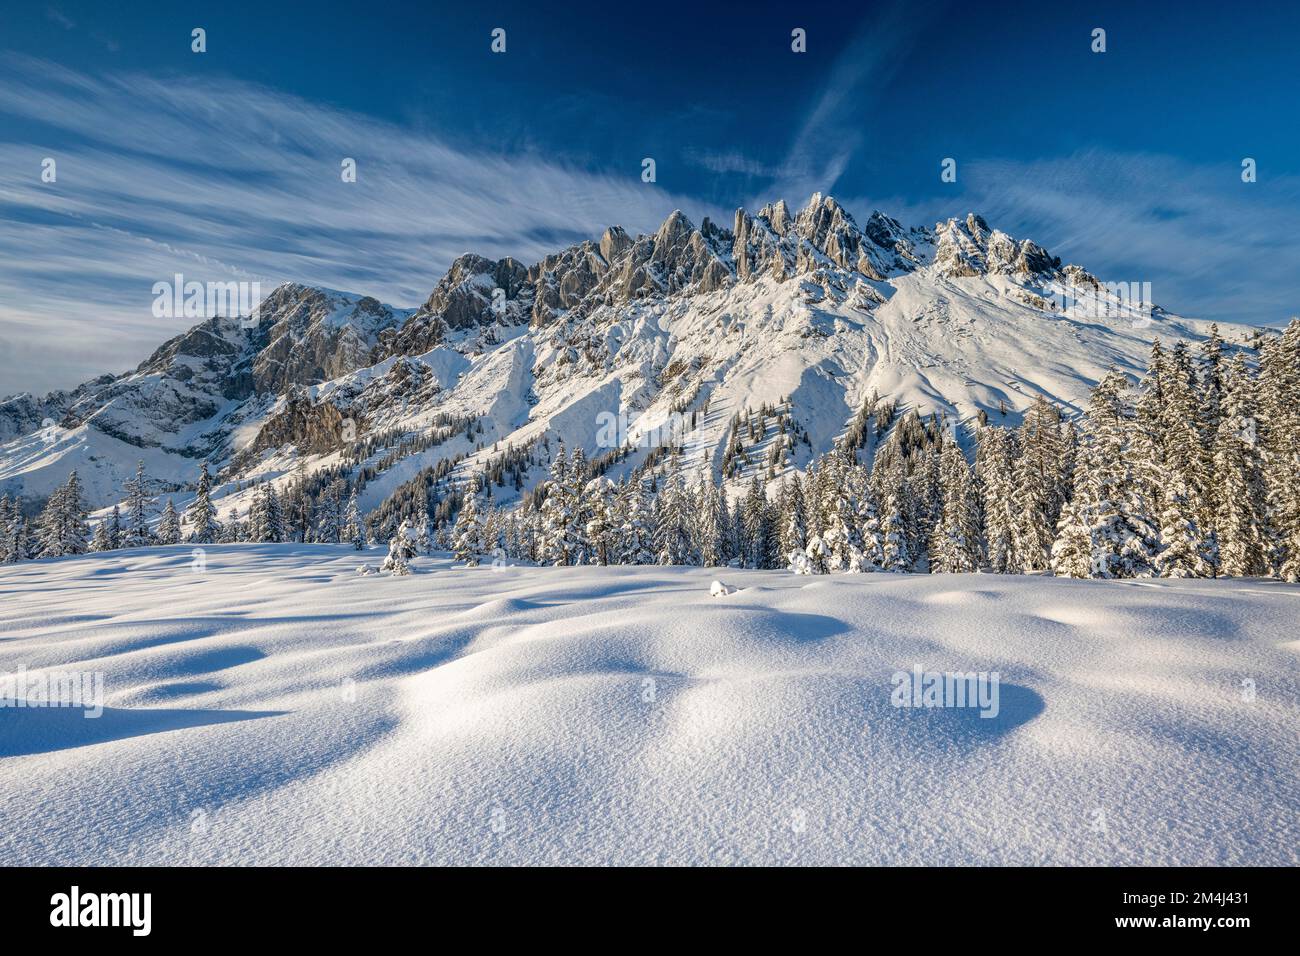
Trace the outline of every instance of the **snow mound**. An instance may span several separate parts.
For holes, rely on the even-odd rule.
[[[1300,864],[1300,710],[1296,709],[1300,588],[1267,581],[1087,581],[988,575],[852,575],[817,577],[733,570],[734,600],[712,601],[706,570],[679,568],[461,568],[445,557],[414,557],[415,576],[357,575],[358,554],[345,546],[213,545],[196,572],[187,547],[146,549],[0,567],[0,673],[44,669],[102,674],[105,711],[96,719],[54,708],[0,709],[0,864],[772,864]],[[893,706],[893,679],[912,670],[1000,674],[998,711]]]

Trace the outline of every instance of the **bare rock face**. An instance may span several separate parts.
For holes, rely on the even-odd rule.
[[[62,406],[63,415],[54,418],[60,427],[73,428],[88,424],[101,432],[138,447],[181,448],[180,432],[213,416],[229,401],[239,401],[254,393],[249,368],[252,354],[259,340],[255,330],[244,329],[236,318],[217,317],[204,321],[162,345],[134,371],[118,376],[102,376],[46,404]]]
[[[495,261],[473,254],[459,256],[423,305],[405,323],[396,335],[383,337],[375,354],[376,359],[395,354],[411,355],[420,354],[440,345],[448,333],[466,331],[496,324],[517,325],[525,323],[531,311],[533,290],[527,269],[515,259],[508,257]]]
[[[621,226],[613,226],[606,230],[601,239],[599,249],[602,257],[607,264],[613,263],[631,248],[633,241]]]
[[[1015,272],[1020,275],[1035,275],[1048,273],[1060,267],[1059,259],[1051,256],[1044,248],[1029,240],[1021,240],[1015,266]]]
[[[316,403],[303,390],[295,389],[286,396],[279,411],[267,420],[248,449],[250,454],[291,444],[301,453],[320,454],[341,449],[346,443],[345,415],[332,403],[328,401]]]
[[[283,394],[297,386],[324,382],[369,365],[380,332],[394,330],[410,313],[387,307],[374,299],[289,283],[276,288],[260,305],[254,318],[216,317],[207,319],[166,341],[131,373],[98,377],[70,392],[55,393],[41,402],[21,397],[0,403],[0,438],[39,427],[47,418],[66,429],[85,425],[137,448],[159,448],[193,458],[229,445],[224,416],[232,413],[232,406],[257,396]]]
[[[528,281],[528,270],[514,259],[508,257],[496,262],[480,256],[470,254],[459,257],[422,307],[420,312],[440,315],[449,329],[458,330],[491,323],[502,318],[503,312],[494,312],[494,290],[501,289],[506,301],[516,298]]]
[[[631,246],[631,240],[619,226],[607,230],[598,245],[587,241],[547,257],[528,269],[527,279],[534,289],[530,323],[536,327],[548,324],[559,314],[577,307],[608,271],[611,257],[617,258]]]
[[[259,310],[258,329],[265,338],[252,365],[252,383],[258,393],[281,392],[294,385],[313,384],[333,379],[367,365],[380,332],[396,326],[405,317],[370,297],[360,297],[298,285],[285,285],[276,289],[264,302]]]
[[[732,271],[724,260],[733,241],[731,233],[706,221],[698,231],[680,210],[675,210],[652,236],[638,236],[598,288],[605,303],[617,304],[651,296],[677,293],[688,289],[699,292],[714,291],[732,281]]]
[[[937,244],[935,262],[942,274],[951,277],[971,277],[984,275],[987,271],[986,240],[982,228],[983,220],[971,214],[963,225],[958,219],[951,219],[936,227]]]
[[[1100,289],[1100,283],[1098,279],[1078,265],[1070,264],[1065,266],[1062,272],[1069,284],[1081,288],[1088,288],[1094,290]]]
[[[982,217],[971,213],[964,220],[950,219],[936,227],[937,244],[934,261],[942,274],[951,277],[994,275],[1016,275],[1025,276],[1053,274],[1059,267],[1059,262],[1040,246],[1027,240],[1019,242],[1001,230],[991,229]]]
[[[63,390],[49,393],[43,399],[24,392],[0,400],[0,443],[33,433],[50,422],[60,425],[65,421],[70,409],[79,402],[100,393],[116,380],[113,375],[103,375],[70,391]]]
[[[737,276],[742,282],[759,275],[769,275],[781,281],[794,275],[811,272],[828,265],[878,281],[901,275],[917,267],[922,262],[915,249],[917,242],[929,240],[927,235],[910,235],[896,220],[874,212],[866,229],[860,229],[851,214],[831,197],[815,194],[807,205],[793,217],[784,201],[765,206],[752,218],[743,210],[737,211],[732,254]]]
[[[793,256],[787,261],[788,243],[783,243],[784,232],[778,232],[772,224],[772,220],[762,213],[751,218],[743,208],[736,211],[732,256],[739,281],[747,281],[762,275],[770,275],[780,281],[787,277],[794,269]],[[784,209],[784,203],[780,203],[781,213],[774,212],[772,207],[767,207],[767,213],[777,218],[788,228],[788,215]]]

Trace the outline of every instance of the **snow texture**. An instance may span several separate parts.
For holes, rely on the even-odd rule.
[[[0,709],[0,864],[431,864],[435,863],[802,864],[1300,864],[1297,670],[1300,588],[1267,580],[1083,581],[1028,576],[876,574],[829,576],[730,570],[728,600],[711,598],[709,569],[460,567],[449,556],[412,558],[410,576],[358,575],[358,562],[377,563],[383,549],[270,544],[207,546],[198,562],[187,545],[38,561],[0,568],[0,673],[35,668],[103,672],[106,710],[97,720],[71,709]],[[1000,712],[991,720],[970,709],[902,709],[891,706],[891,674],[918,666],[931,671],[1000,672]]]

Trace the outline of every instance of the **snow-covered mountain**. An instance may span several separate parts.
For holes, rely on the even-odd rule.
[[[263,300],[256,323],[210,318],[166,343],[134,370],[38,398],[23,394],[0,401],[0,489],[36,504],[77,468],[92,506],[112,505],[140,459],[163,491],[174,491],[179,505],[205,459],[220,476],[217,505],[243,509],[248,481],[327,470],[367,471],[362,506],[373,508],[425,468],[468,475],[513,449],[517,480],[497,494],[504,501],[542,476],[542,460],[524,453],[561,440],[595,458],[627,445],[611,475],[639,463],[674,422],[685,432],[686,466],[720,469],[729,446],[744,446],[737,481],[759,469],[774,435],[735,434],[735,415],[765,407],[806,440],[785,467],[797,467],[835,442],[867,395],[963,423],[982,413],[1010,424],[1040,394],[1073,412],[1109,367],[1140,373],[1153,339],[1201,341],[1210,325],[1156,309],[1136,313],[1117,291],[1027,240],[1017,241],[975,215],[914,229],[876,211],[861,225],[830,196],[815,195],[797,214],[781,201],[752,214],[739,209],[730,228],[673,212],[654,234],[633,237],[618,226],[531,265],[467,254],[457,259],[421,307],[402,310],[353,294],[286,283]],[[1254,330],[1230,326],[1220,329],[1230,343]]]

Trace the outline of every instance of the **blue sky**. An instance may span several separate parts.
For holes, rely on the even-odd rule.
[[[913,225],[977,210],[994,224],[1112,280],[1151,281],[1156,302],[1184,314],[1275,325],[1296,312],[1300,159],[1295,104],[1300,14],[1293,5],[960,3],[776,4],[541,4],[132,3],[125,10],[98,3],[38,2],[7,6],[0,36],[0,393],[67,387],[98,373],[129,368],[186,323],[152,316],[152,284],[180,271],[189,279],[297,280],[367,293],[401,306],[421,302],[454,256],[466,250],[530,260],[617,223],[647,232],[678,206],[696,221],[781,197],[801,205],[812,191],[832,192],[861,218],[878,207]],[[339,161],[357,159],[358,182],[341,182]],[[641,159],[656,158],[658,182],[641,183]],[[958,182],[940,182],[942,158],[958,161]],[[807,54],[790,52],[790,31],[807,30]],[[192,28],[207,30],[207,53],[190,52]],[[489,51],[492,28],[506,29],[507,53]],[[1257,160],[1258,182],[1241,183],[1242,158]],[[44,157],[57,160],[57,183],[40,182]],[[1106,29],[1107,52],[1091,52],[1093,28]]]

